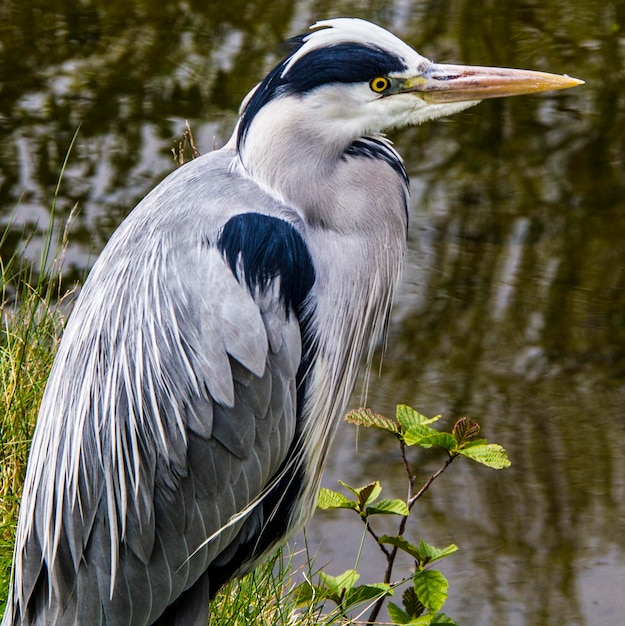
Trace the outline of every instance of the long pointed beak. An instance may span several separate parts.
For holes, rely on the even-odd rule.
[[[422,75],[407,79],[400,88],[400,93],[414,93],[430,104],[471,101],[541,92],[552,90],[566,89],[583,84],[583,81],[567,76],[527,70],[505,68],[438,64],[432,64]]]

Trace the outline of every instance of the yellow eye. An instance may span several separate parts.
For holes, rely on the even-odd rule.
[[[369,85],[372,90],[377,93],[382,93],[387,90],[390,86],[390,80],[385,77],[376,77],[370,81]]]

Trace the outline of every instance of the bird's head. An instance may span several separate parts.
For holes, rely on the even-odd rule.
[[[358,137],[379,133],[394,127],[418,124],[424,121],[457,112],[474,105],[483,99],[524,94],[571,87],[583,82],[566,76],[516,69],[437,64],[422,56],[401,40],[383,28],[360,19],[338,18],[318,22],[311,27],[311,32],[293,40],[294,49],[251,93],[243,104],[237,139],[239,150],[243,146],[252,127],[262,125],[269,135],[280,125],[307,134],[308,139],[337,146],[339,150]]]

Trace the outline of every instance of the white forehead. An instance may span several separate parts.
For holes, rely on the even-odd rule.
[[[335,18],[316,22],[310,28],[313,32],[305,36],[303,45],[293,54],[283,69],[282,76],[286,74],[294,63],[313,50],[343,43],[357,43],[367,45],[373,45],[392,52],[403,59],[408,67],[417,67],[427,60],[400,39],[385,29],[368,21],[356,18]]]

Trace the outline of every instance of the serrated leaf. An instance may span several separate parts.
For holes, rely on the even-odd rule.
[[[425,609],[425,606],[419,600],[413,587],[408,587],[404,592],[402,596],[402,602],[405,610],[411,619],[421,616]]]
[[[314,587],[308,582],[303,582],[296,586],[293,591],[292,596],[296,605],[296,606],[307,605],[312,603],[316,599]]]
[[[359,426],[374,428],[395,434],[400,433],[400,424],[396,421],[379,414],[375,413],[370,409],[366,408],[359,408],[348,413],[345,417],[346,421]]]
[[[403,439],[407,446],[415,445],[419,445],[425,448],[429,448],[433,444],[427,443],[427,439],[430,438],[435,437],[440,434],[439,431],[424,424],[418,424],[408,427],[403,434]]]
[[[321,587],[325,587],[332,595],[327,596],[338,604],[339,604],[346,593],[350,591],[360,577],[360,574],[355,570],[346,570],[345,572],[335,577],[320,571],[319,576]]]
[[[444,604],[448,596],[448,581],[440,571],[427,569],[416,572],[413,578],[415,592],[418,598],[431,613],[437,612]]]
[[[440,419],[440,415],[432,418],[427,418],[412,408],[406,405],[397,405],[396,410],[396,418],[405,431],[412,427],[420,425],[426,425],[434,422]]]
[[[339,484],[348,490],[356,496],[357,500],[356,504],[360,506],[373,501],[378,497],[382,489],[382,487],[378,480],[361,487],[353,487],[341,480],[338,480]]]
[[[437,616],[438,615],[428,614],[415,618],[406,617],[407,614],[394,604],[389,602],[388,609],[389,615],[391,618],[393,624],[398,624],[404,626],[422,626],[432,624]]]
[[[429,447],[433,445],[437,445],[450,452],[456,448],[457,444],[455,439],[450,433],[434,431],[434,433],[426,436],[421,439],[418,444],[422,447]]]
[[[358,497],[359,489],[353,487],[341,480],[338,480],[338,483],[342,486],[347,489],[351,492],[357,497]]]
[[[421,540],[419,546],[419,552],[422,556],[422,562],[424,565],[444,558],[452,554],[458,550],[457,545],[451,544],[442,549],[439,549]]]
[[[441,624],[451,626],[458,626],[456,622],[452,619],[443,613],[438,613],[432,618],[431,624],[437,625]]]
[[[318,604],[327,600],[331,600],[337,603],[340,601],[340,596],[323,585],[312,585],[308,582],[304,582],[297,586],[293,592],[293,597],[297,606],[316,604]]]
[[[354,587],[347,593],[345,595],[342,604],[344,609],[379,598],[379,597],[393,594],[393,590],[389,584],[381,583],[376,584],[362,585]]]
[[[504,448],[497,444],[483,444],[470,446],[457,450],[458,453],[475,461],[494,469],[503,469],[509,467],[511,464]]]
[[[380,494],[382,489],[382,487],[379,481],[375,481],[356,490],[358,497],[358,503],[363,510],[368,504],[369,504],[375,501]]]
[[[465,417],[461,417],[455,424],[452,431],[453,436],[458,446],[461,446],[475,437],[480,432],[480,425],[469,418]]]
[[[379,538],[379,542],[395,546],[411,556],[420,564],[424,558],[418,547],[405,540],[404,537],[383,535]]]
[[[409,515],[409,510],[406,502],[400,499],[383,499],[370,506],[366,507],[366,511],[367,515],[380,514],[391,514],[403,516]]]
[[[483,438],[479,438],[481,439],[476,439],[463,443],[465,444],[461,447],[464,449],[465,448],[473,447],[481,445],[487,445],[488,443],[487,439]]]
[[[412,617],[408,613],[392,602],[388,602],[387,610],[391,619],[394,624],[407,624],[411,621]]]
[[[384,535],[379,538],[379,543],[389,544],[395,546],[413,557],[417,562],[420,567],[446,557],[456,552],[458,548],[455,544],[451,544],[442,549],[439,549],[421,540],[418,546],[406,541],[402,536],[392,536]]]
[[[407,622],[402,626],[426,626],[432,623],[432,621],[436,616],[431,613],[427,613],[420,617],[416,617],[412,618],[409,622]]]
[[[344,508],[357,510],[357,503],[349,499],[344,495],[336,491],[325,488],[320,488],[318,494],[317,503],[316,507],[323,510]]]

